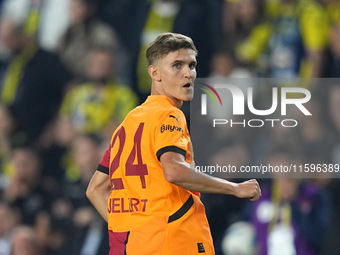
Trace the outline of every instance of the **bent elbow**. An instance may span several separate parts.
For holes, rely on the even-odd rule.
[[[185,160],[183,156],[177,153],[173,152],[166,152],[168,153],[164,153],[161,157],[161,160],[164,176],[167,181],[173,184],[179,185],[180,184],[187,181],[187,180],[190,176],[190,166]]]
[[[180,168],[176,168],[176,166],[172,166],[172,167],[165,169],[163,169],[164,175],[167,181],[173,184],[179,185],[181,183],[185,181],[186,177],[186,176],[185,172],[181,171],[181,169]]]
[[[94,192],[95,192],[95,188],[94,188],[92,183],[90,182],[86,190],[86,196],[91,202]]]
[[[89,184],[86,190],[86,196],[89,200],[90,199],[92,192],[90,185]]]
[[[166,180],[171,183],[173,184],[177,184],[178,183],[178,179],[176,175],[174,173],[167,171],[166,173],[164,170],[164,175]]]

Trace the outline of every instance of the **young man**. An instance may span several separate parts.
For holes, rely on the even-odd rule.
[[[254,202],[262,195],[259,186],[255,179],[238,184],[206,175],[195,171],[193,164],[190,139],[184,115],[179,109],[184,101],[190,101],[193,97],[193,88],[196,75],[196,59],[197,51],[191,39],[183,35],[171,33],[163,33],[152,42],[146,52],[146,56],[149,64],[148,70],[152,80],[151,94],[143,104],[130,112],[122,123],[113,134],[110,146],[103,158],[88,187],[87,196],[108,224],[110,240],[110,255],[131,254],[183,254],[214,254],[213,244],[203,205],[200,200],[198,192],[207,192],[234,195],[241,198],[249,198]]]

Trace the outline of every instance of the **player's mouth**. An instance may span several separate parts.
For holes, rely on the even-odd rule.
[[[188,83],[183,86],[185,88],[190,88],[191,87],[191,83]]]

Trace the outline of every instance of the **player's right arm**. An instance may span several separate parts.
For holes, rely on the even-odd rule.
[[[108,175],[102,172],[97,170],[94,174],[88,186],[86,193],[86,195],[90,201],[96,209],[106,222],[108,221],[108,211],[107,202],[111,192],[111,188],[109,183],[109,179]]]

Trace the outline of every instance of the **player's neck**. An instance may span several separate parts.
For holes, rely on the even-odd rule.
[[[151,90],[151,95],[162,95],[166,96],[172,100],[175,104],[176,107],[180,109],[182,107],[183,103],[183,101],[181,100],[179,100],[169,95],[168,95],[163,91],[157,90],[154,85],[153,87],[152,85]]]

